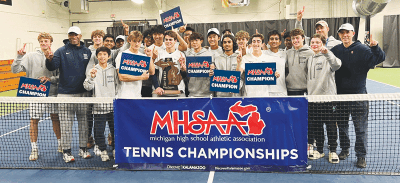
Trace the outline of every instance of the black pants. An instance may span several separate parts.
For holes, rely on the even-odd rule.
[[[337,146],[338,146],[337,141],[338,133],[337,135],[336,116],[336,106],[331,102],[325,102],[323,103],[309,103],[309,107],[308,140],[308,144],[313,144],[315,139],[316,143],[318,152],[323,153],[324,140],[325,140],[324,134],[324,130],[323,126],[325,123],[327,131],[328,141],[329,148],[331,152],[336,152]]]
[[[88,138],[92,135],[93,121],[93,104],[88,104],[86,113],[87,117],[88,131]]]
[[[299,95],[304,96],[305,93],[307,93],[307,90],[303,90],[301,91],[288,91],[288,96],[292,96]]]
[[[106,122],[108,122],[110,130],[111,136],[114,137],[114,123],[113,112],[105,114],[94,114],[94,121],[95,119],[94,126],[94,132],[96,144],[98,145],[100,150],[102,151],[106,150],[106,146],[104,133],[106,125]],[[114,150],[114,148],[115,140],[113,140],[111,145]]]
[[[153,93],[152,86],[142,86],[141,95],[143,97],[152,97],[152,91]]]

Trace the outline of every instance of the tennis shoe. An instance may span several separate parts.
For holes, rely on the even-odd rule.
[[[336,152],[329,152],[329,162],[335,164],[339,163],[340,161],[338,156]]]
[[[38,150],[39,149],[32,149],[31,153],[29,157],[29,160],[32,161],[36,161],[38,158],[38,153],[39,155]]]
[[[109,161],[110,159],[108,155],[108,154],[107,150],[103,150],[105,151],[101,151],[101,159],[104,163],[104,161]]]
[[[97,156],[101,156],[102,153],[98,146],[99,145],[95,145],[94,147],[94,151],[93,149],[95,155]]]
[[[83,148],[79,149],[79,154],[78,155],[85,159],[91,158],[91,156],[90,152],[88,152],[86,148]]]
[[[68,153],[64,153],[63,156],[64,161],[67,163],[75,161],[74,159],[74,155],[73,157],[70,152],[66,152]]]
[[[321,153],[317,151],[313,151],[313,154],[309,155],[308,158],[312,160],[320,159],[320,158],[324,157],[325,154],[323,153]]]

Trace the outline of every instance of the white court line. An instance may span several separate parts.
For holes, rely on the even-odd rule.
[[[215,171],[210,171],[207,183],[213,183],[213,182]]]
[[[17,129],[4,134],[0,136],[0,139],[2,137],[10,134],[18,131],[26,128],[30,126],[31,125],[27,125],[23,127]],[[39,121],[38,123],[39,123],[45,120],[50,119],[50,117],[48,117],[44,119]]]

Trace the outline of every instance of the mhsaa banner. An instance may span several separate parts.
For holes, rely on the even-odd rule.
[[[304,171],[307,163],[307,124],[308,104],[305,98],[299,97],[297,98],[211,98],[159,99],[116,99],[114,103],[115,114],[116,162],[119,168],[124,168],[140,170],[172,170],[223,171]]]

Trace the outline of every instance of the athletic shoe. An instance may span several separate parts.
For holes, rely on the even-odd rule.
[[[86,151],[88,150],[84,148],[80,148],[79,150],[79,154],[78,155],[85,159],[90,158],[91,158],[91,156],[90,152]]]
[[[104,161],[109,161],[110,159],[108,155],[108,154],[107,150],[103,150],[105,151],[101,151],[101,160]]]
[[[307,155],[309,157],[313,155],[313,150],[314,146],[312,144],[308,144]]]
[[[113,151],[113,156],[115,161],[115,148]]]
[[[340,154],[338,156],[340,160],[344,160],[350,155],[349,150],[342,150]]]
[[[75,161],[74,159],[74,155],[73,157],[70,152],[66,152],[68,153],[63,153],[63,158],[66,163],[67,163]]]
[[[366,168],[367,164],[366,165],[366,161],[364,157],[359,157],[357,158],[357,162],[356,166],[359,168]]]
[[[108,145],[111,146],[113,140],[113,136],[112,138],[111,133],[109,133],[107,138],[108,140]]]
[[[93,150],[95,155],[97,156],[101,156],[102,152],[101,151],[98,147],[98,145],[96,145],[94,146],[94,150]]]
[[[313,154],[310,154],[308,157],[309,159],[314,160],[319,159],[323,157],[324,157],[325,154],[324,153],[320,153],[317,151],[313,151]]]
[[[59,153],[63,153],[63,151],[60,143],[58,146],[57,152],[58,150]]]
[[[29,160],[32,161],[36,161],[38,158],[38,153],[39,155],[38,150],[39,149],[32,149],[31,153],[29,157]]]
[[[87,147],[89,149],[91,149],[94,145],[94,141],[93,136],[91,136],[88,138]]]
[[[329,152],[329,162],[335,164],[339,163],[340,161],[338,156],[336,152]]]

